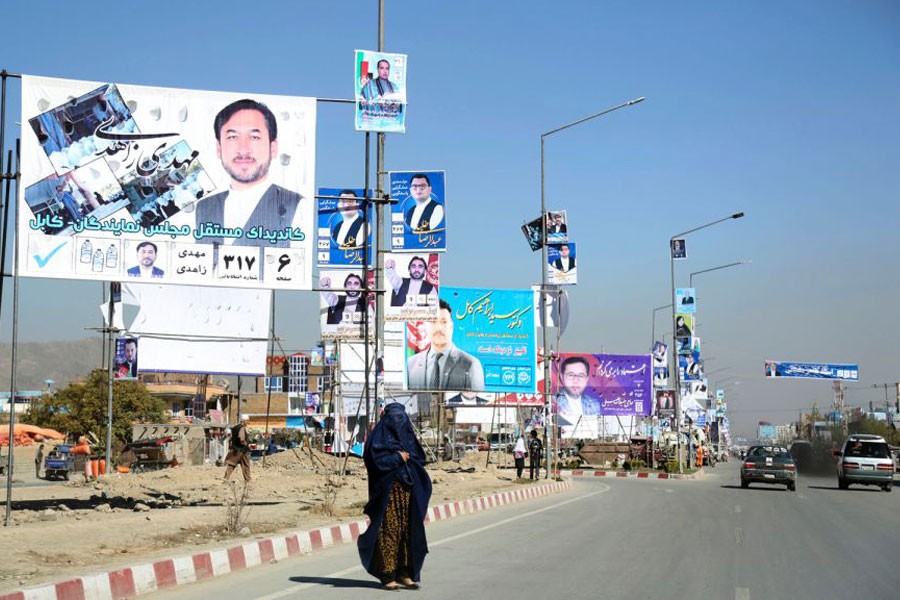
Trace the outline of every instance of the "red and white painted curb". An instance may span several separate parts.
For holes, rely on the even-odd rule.
[[[114,570],[0,595],[0,600],[118,600],[133,597],[219,576],[300,555],[307,554],[336,545],[353,543],[367,529],[368,521],[364,519],[351,522],[254,541],[235,546]],[[525,500],[568,490],[572,484],[570,480],[527,486],[514,490],[476,498],[429,507],[426,523],[484,511]]]
[[[703,473],[702,471],[697,471],[691,474],[685,474],[657,472],[606,471],[604,470],[594,470],[574,469],[561,471],[562,477],[600,477],[623,478],[654,479],[662,479],[669,480],[673,479],[690,480],[699,479]]]

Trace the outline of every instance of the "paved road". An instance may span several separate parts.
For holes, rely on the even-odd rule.
[[[423,571],[423,586],[417,597],[432,599],[482,598],[533,600],[550,598],[579,599],[629,599],[670,598],[747,600],[814,598],[818,600],[856,598],[894,600],[900,596],[900,571],[896,567],[900,534],[900,491],[889,494],[868,486],[839,491],[834,478],[801,477],[796,493],[787,492],[783,486],[752,486],[747,490],[740,489],[737,462],[720,464],[699,481],[675,481],[597,478],[577,479],[573,491],[427,526],[431,551]],[[337,548],[150,596],[167,600],[242,598],[257,600],[367,598],[384,593],[359,565],[354,546]]]

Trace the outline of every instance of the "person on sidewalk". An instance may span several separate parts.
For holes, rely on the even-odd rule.
[[[531,438],[528,444],[529,463],[530,479],[540,479],[540,465],[543,452],[543,444],[536,429],[531,429]]]
[[[247,430],[246,425],[249,420],[249,415],[241,415],[240,422],[233,430],[231,440],[231,447],[225,459],[226,469],[224,480],[228,481],[235,468],[240,465],[245,482],[251,481],[250,466],[250,448],[247,436]]]
[[[394,402],[386,405],[380,420],[375,426],[365,443],[363,457],[368,479],[369,500],[363,511],[371,519],[368,528],[356,541],[361,562],[366,571],[380,580],[385,590],[418,589],[422,567],[428,550],[424,522],[432,490],[431,480],[425,468],[425,455],[402,404]]]
[[[527,452],[524,437],[520,434],[516,442],[513,453],[515,462],[516,474],[517,479],[521,479],[524,470],[525,456]]]
[[[44,444],[40,444],[35,457],[35,477],[40,480],[40,472],[41,468],[44,458]]]

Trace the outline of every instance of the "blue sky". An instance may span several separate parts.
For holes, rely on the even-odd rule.
[[[872,385],[900,380],[895,339],[900,331],[900,259],[898,191],[900,187],[900,5],[893,1],[701,2],[422,2],[386,0],[385,50],[409,54],[409,109],[406,135],[388,135],[385,166],[393,170],[445,169],[450,225],[441,281],[452,286],[521,288],[540,281],[540,253],[531,253],[518,227],[540,213],[539,134],[640,95],[648,100],[547,138],[545,171],[548,208],[567,209],[570,235],[578,243],[579,285],[571,290],[572,322],[561,343],[562,351],[640,353],[650,346],[652,308],[669,303],[668,240],[672,235],[742,210],[747,216],[696,233],[688,237],[689,260],[677,264],[675,285],[686,286],[689,273],[743,259],[753,263],[696,276],[699,330],[711,383],[724,379],[734,430],[747,436],[760,419],[786,423],[814,404],[829,407],[833,395],[827,382],[763,380],[763,359],[860,363],[861,381],[848,387],[849,405],[883,402],[885,391]],[[181,2],[175,10],[156,3],[79,2],[77,8],[33,0],[7,2],[0,46],[0,68],[16,73],[186,88],[339,98],[352,95],[353,50],[377,48],[377,2]],[[20,341],[81,338],[98,325],[99,284],[28,279],[21,282]],[[353,131],[353,115],[346,105],[320,105],[317,136],[317,187],[363,187],[363,135]],[[319,324],[302,316],[318,305],[313,293],[278,293],[277,331],[288,350],[305,350],[317,340]],[[17,135],[18,82],[9,80],[7,147]],[[9,341],[12,293],[8,284],[3,297],[2,340]],[[671,331],[664,311],[659,311],[656,332]]]

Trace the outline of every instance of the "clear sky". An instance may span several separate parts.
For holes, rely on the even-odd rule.
[[[689,273],[744,259],[753,263],[696,276],[699,330],[711,384],[726,388],[734,432],[752,436],[758,419],[787,423],[816,402],[824,411],[833,399],[828,382],[764,380],[763,359],[859,363],[862,380],[848,386],[847,404],[883,403],[885,391],[872,385],[900,381],[900,307],[900,115],[900,4],[892,0],[763,2],[453,1],[386,0],[385,51],[409,54],[407,134],[387,136],[386,165],[389,170],[446,170],[449,250],[442,264],[442,283],[455,286],[522,288],[540,282],[540,253],[531,253],[518,227],[540,212],[540,134],[640,95],[648,100],[547,138],[545,167],[547,208],[568,210],[569,232],[578,247],[579,285],[571,291],[572,319],[560,349],[575,352],[643,353],[650,349],[653,308],[669,303],[669,237],[741,210],[747,215],[688,236],[688,260],[676,265],[676,286],[687,286]],[[233,1],[171,3],[6,1],[3,8],[0,68],[16,73],[183,88],[338,98],[352,96],[353,49],[377,49],[377,2]],[[82,338],[99,322],[100,284],[25,279],[21,280],[20,341]],[[349,106],[320,104],[317,137],[317,187],[363,187],[364,136],[355,132]],[[277,330],[288,350],[307,350],[318,338],[318,322],[307,317],[319,304],[313,293],[278,293]],[[7,149],[18,134],[19,82],[8,80]],[[8,279],[3,291],[2,340],[10,340],[12,284]],[[657,334],[672,331],[665,311],[657,312]]]

